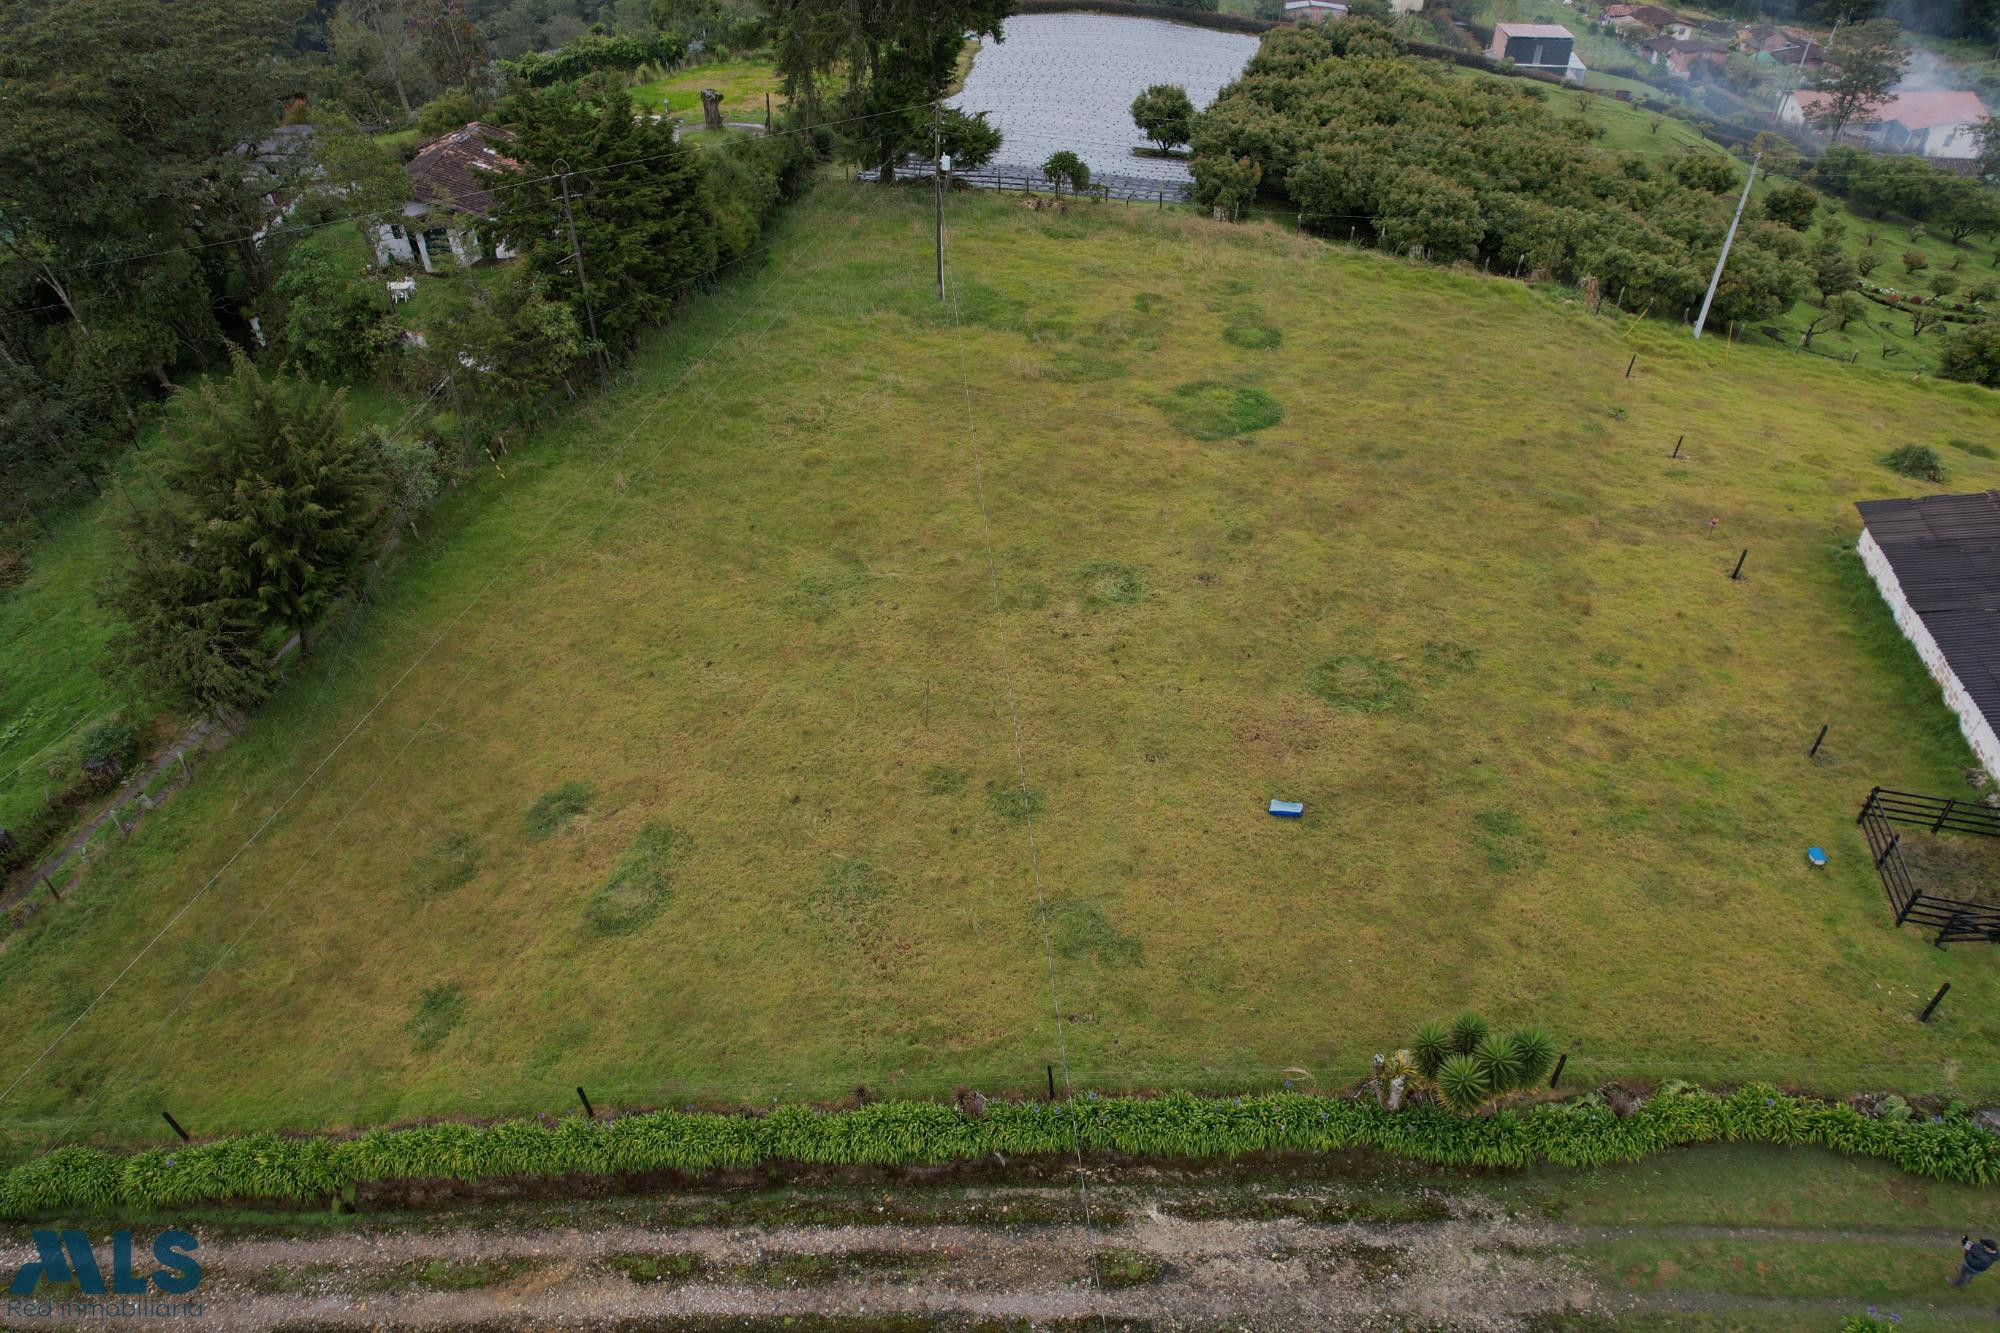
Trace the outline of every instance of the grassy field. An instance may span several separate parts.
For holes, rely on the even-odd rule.
[[[774,114],[784,109],[785,101],[780,90],[781,79],[771,62],[759,59],[735,59],[685,68],[665,78],[634,84],[631,90],[636,107],[648,110],[663,110],[696,119],[700,117],[700,90],[710,88],[723,92],[722,113],[725,120],[763,120],[765,96],[769,95]]]
[[[1572,1052],[1569,1078],[1765,1076],[1824,1088],[2000,1090],[1993,956],[1892,929],[1852,819],[1871,784],[1962,794],[1968,753],[1852,558],[1853,500],[1921,490],[1876,462],[1893,445],[1991,435],[1995,399],[1599,317],[1514,284],[1407,265],[1282,232],[1107,205],[1052,216],[987,196],[952,199],[953,273],[964,334],[930,291],[928,198],[831,183],[791,215],[771,268],[701,299],[638,357],[627,387],[581,411],[445,506],[435,534],[400,550],[380,595],[193,787],[100,867],[89,889],[6,944],[0,1060],[23,1077],[5,1100],[13,1147],[73,1134],[154,1140],[162,1106],[199,1131],[560,1107],[580,1082],[604,1105],[1038,1084],[1062,1041],[1079,1087],[1345,1078],[1423,1019],[1474,1004],[1499,1023],[1543,1020]],[[2000,486],[2000,464],[1954,453],[1958,487]],[[1944,979],[1955,991],[1929,1026],[1913,1013]],[[1271,796],[1305,800],[1303,822],[1267,818]],[[1802,753],[1824,721],[1834,728],[1817,763]]]

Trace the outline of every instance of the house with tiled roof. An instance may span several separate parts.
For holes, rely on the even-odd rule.
[[[1980,98],[1969,90],[1905,90],[1867,108],[1861,115],[1842,128],[1841,138],[1857,138],[1885,151],[1918,154],[1933,158],[1968,159],[1978,156],[1982,130],[1991,117]],[[1818,129],[1820,118],[1832,103],[1832,94],[1811,89],[1785,93],[1778,110],[1781,123]]]
[[[515,136],[510,130],[475,121],[423,144],[406,166],[413,197],[404,205],[402,221],[376,228],[377,262],[421,263],[426,272],[434,272],[447,252],[458,265],[470,265],[485,258],[510,259],[512,251],[498,244],[489,256],[478,232],[478,224],[492,214],[493,189],[481,172],[518,172],[520,164],[504,152]]]
[[[1664,64],[1675,77],[1691,80],[1704,73],[1712,75],[1725,68],[1730,49],[1719,43],[1703,38],[1682,39],[1662,36],[1643,43],[1639,49],[1652,64]]]

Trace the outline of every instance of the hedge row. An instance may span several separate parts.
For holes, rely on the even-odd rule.
[[[1695,1089],[1652,1098],[1625,1116],[1592,1102],[1549,1104],[1469,1119],[1423,1105],[1391,1113],[1374,1104],[1289,1092],[1216,1100],[1179,1092],[1152,1098],[1085,1098],[1066,1103],[994,1102],[974,1116],[946,1103],[890,1101],[837,1112],[790,1106],[763,1115],[659,1111],[606,1120],[515,1120],[484,1127],[452,1123],[371,1132],[349,1139],[252,1135],[122,1156],[81,1145],[59,1149],[9,1171],[0,1183],[0,1216],[105,1214],[235,1200],[321,1201],[361,1182],[406,1179],[458,1179],[673,1170],[691,1173],[785,1162],[815,1165],[920,1165],[1004,1155],[1053,1155],[1074,1151],[1156,1157],[1221,1157],[1271,1150],[1316,1152],[1363,1147],[1441,1165],[1516,1168],[1542,1163],[1576,1167],[1628,1162],[1677,1145],[1729,1140],[1815,1146],[1887,1160],[1916,1175],[1977,1185],[2000,1180],[2000,1138],[1961,1114],[1904,1121],[1871,1118],[1853,1109],[1752,1086],[1725,1096]]]

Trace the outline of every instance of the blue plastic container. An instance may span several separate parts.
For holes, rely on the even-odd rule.
[[[1302,817],[1304,809],[1303,803],[1273,799],[1269,802],[1268,813],[1274,816],[1285,818],[1298,818]]]

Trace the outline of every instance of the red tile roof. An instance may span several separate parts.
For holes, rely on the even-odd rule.
[[[476,121],[424,144],[406,167],[418,199],[445,210],[483,215],[490,211],[493,201],[490,187],[478,176],[476,168],[491,171],[518,171],[521,164],[500,152],[494,145],[509,143],[516,137],[512,132]]]
[[[1977,95],[1967,90],[1907,90],[1871,107],[1866,115],[1874,122],[1893,122],[1911,130],[1928,129],[1945,125],[1982,122],[1990,118],[1987,109]],[[1795,94],[1801,109],[1808,117],[1816,115],[1831,102],[1831,93],[1806,90]]]

